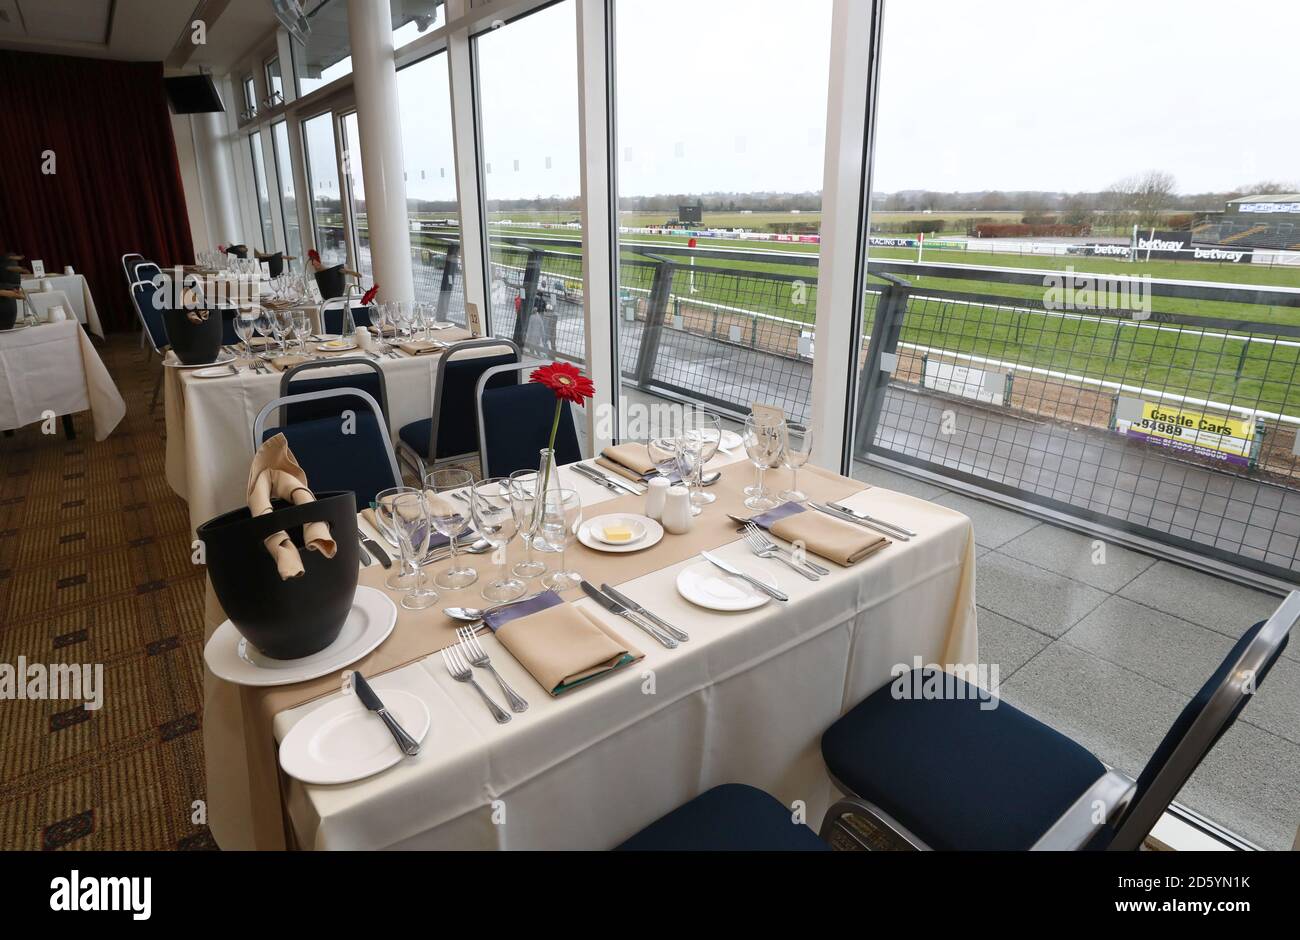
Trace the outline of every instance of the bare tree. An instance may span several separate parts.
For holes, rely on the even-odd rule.
[[[1176,180],[1170,173],[1156,170],[1150,170],[1143,173],[1120,180],[1105,189],[1101,195],[1102,208],[1108,217],[1107,223],[1126,227],[1134,223],[1144,228],[1154,228],[1160,224],[1163,213],[1177,205]]]

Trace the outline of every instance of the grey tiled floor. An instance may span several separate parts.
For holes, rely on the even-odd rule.
[[[952,507],[972,517],[978,549],[976,586],[982,661],[999,664],[1003,698],[1074,738],[1106,762],[1136,776],[1184,704],[1210,674],[1242,630],[1270,614],[1278,598],[1082,535],[884,469],[858,464],[856,477]],[[1293,643],[1256,696],[1184,788],[1180,801],[1259,845],[1271,849],[1291,849],[1300,820],[1300,644]]]

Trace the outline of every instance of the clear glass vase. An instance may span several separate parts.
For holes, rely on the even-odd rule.
[[[541,522],[546,504],[546,494],[558,494],[562,488],[555,457],[555,451],[550,448],[542,448],[539,453],[539,461],[532,521],[527,537],[529,543],[538,551],[549,551],[539,533]]]

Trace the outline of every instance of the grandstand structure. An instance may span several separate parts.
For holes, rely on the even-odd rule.
[[[1199,220],[1193,227],[1193,240],[1197,243],[1251,248],[1300,250],[1300,193],[1281,193],[1244,196],[1228,201],[1223,212],[1210,214]]]

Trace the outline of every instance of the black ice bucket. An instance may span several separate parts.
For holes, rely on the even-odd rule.
[[[352,607],[358,579],[359,565],[355,496],[352,490],[317,494],[316,501],[296,506],[276,500],[273,512],[254,518],[246,507],[215,517],[198,527],[197,534],[204,544],[208,573],[217,598],[235,627],[263,654],[274,659],[298,659],[320,651],[336,640]],[[299,577],[282,581],[274,560],[263,544],[265,538],[283,529],[299,550],[305,573]],[[332,560],[303,546],[303,525],[319,521],[328,523],[337,548]]]
[[[221,346],[222,334],[222,314],[220,310],[189,310],[182,308],[162,310],[163,319],[169,345],[181,363],[187,365],[199,365],[215,361]],[[196,315],[192,320],[191,313]]]

